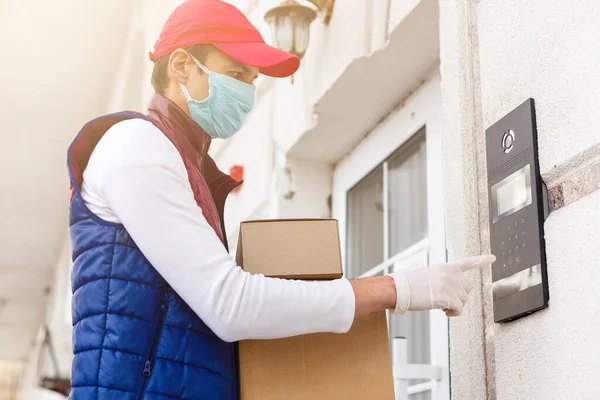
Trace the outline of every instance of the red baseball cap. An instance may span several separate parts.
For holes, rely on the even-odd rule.
[[[285,77],[290,76],[296,72],[300,64],[300,59],[296,56],[266,44],[260,33],[239,9],[232,5],[220,0],[188,0],[177,7],[167,20],[154,47],[154,51],[150,53],[150,60],[155,61],[161,57],[170,53],[179,48],[186,48],[196,44],[210,44],[217,48],[238,61],[259,68],[261,74],[274,77]]]

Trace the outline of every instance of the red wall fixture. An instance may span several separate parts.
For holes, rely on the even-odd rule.
[[[244,175],[244,167],[239,165],[233,165],[230,169],[229,173],[232,178],[238,182],[242,182]],[[241,186],[238,186],[234,189],[231,191],[234,193],[240,190]]]

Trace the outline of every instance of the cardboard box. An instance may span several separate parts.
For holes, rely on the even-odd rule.
[[[241,400],[276,400],[280,399],[293,400],[394,400],[394,393],[391,362],[385,312],[380,312],[357,320],[348,334],[315,334],[275,340],[263,340],[243,341],[239,343],[240,380]]]
[[[330,219],[304,219],[300,220],[264,220],[241,222],[236,258],[237,264],[250,273],[282,278],[311,280],[336,279],[342,277],[342,270],[339,235],[338,221]]]
[[[394,400],[394,392],[391,361],[385,312],[380,312],[356,320],[348,334],[321,333],[274,340],[252,340],[239,342],[240,389],[242,400]],[[339,278],[342,268],[337,220],[271,220],[246,222],[241,224],[237,260],[240,266],[249,271],[273,277],[291,277],[315,280]]]

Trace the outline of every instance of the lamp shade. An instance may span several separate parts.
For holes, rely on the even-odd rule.
[[[270,24],[275,42],[276,46],[280,49],[302,58],[307,49],[310,37],[310,25],[316,17],[317,13],[313,8],[303,5],[294,0],[286,0],[280,5],[268,11],[265,16],[265,20]]]

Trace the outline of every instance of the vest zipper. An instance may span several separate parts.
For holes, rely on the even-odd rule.
[[[163,302],[159,307],[157,319],[153,331],[153,335],[150,350],[142,372],[142,380],[136,399],[138,400],[142,399],[144,392],[156,360],[156,350],[162,329],[165,317],[167,305]]]

